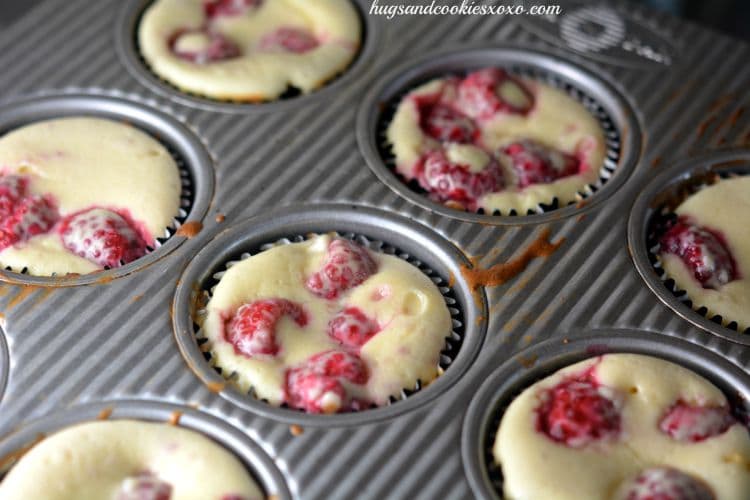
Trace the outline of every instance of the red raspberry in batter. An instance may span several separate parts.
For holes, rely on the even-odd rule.
[[[443,142],[470,143],[478,139],[480,132],[473,120],[459,111],[440,101],[440,95],[435,96],[416,96],[415,101],[419,115],[419,121],[420,127],[424,133],[437,140]]]
[[[307,52],[318,47],[319,42],[313,34],[308,31],[302,29],[291,27],[281,27],[275,31],[264,36],[260,43],[260,47],[265,50],[279,49],[298,54]]]
[[[48,232],[54,225],[59,218],[54,201],[48,196],[31,195],[28,191],[28,180],[19,176],[10,175],[0,177],[0,249],[4,249],[17,243],[25,241],[36,235]]]
[[[317,271],[310,276],[305,285],[307,289],[316,295],[326,299],[334,299],[342,292],[359,285],[377,271],[377,265],[366,249],[351,241],[337,238],[330,241],[327,251],[327,255],[321,270]]]
[[[485,194],[497,191],[503,186],[503,176],[499,164],[493,160],[482,170],[478,172],[471,172],[468,166],[454,163],[450,161],[442,150],[435,150],[427,153],[422,157],[416,168],[416,177],[420,186],[430,193],[431,197],[440,202],[452,201],[458,203],[471,210],[476,209],[478,200]]]
[[[568,378],[557,385],[544,391],[541,396],[541,403],[536,410],[536,429],[554,441],[575,448],[583,447],[593,442],[617,437],[620,430],[620,413],[614,401],[604,394],[609,391],[596,381],[591,369],[581,374]]]
[[[100,208],[91,208],[66,216],[62,221],[58,229],[63,245],[69,250],[77,255],[103,267],[114,268],[137,259],[146,254],[147,243],[141,235],[133,222],[127,216],[111,210]]]
[[[285,400],[290,407],[302,409],[310,413],[331,413],[344,410],[359,408],[363,403],[358,400],[347,401],[347,394],[342,379],[357,385],[366,384],[368,377],[367,370],[363,361],[354,354],[332,350],[316,354],[310,358],[301,366],[287,370],[285,378]]]
[[[677,401],[662,418],[659,425],[662,432],[666,433],[674,439],[680,441],[698,442],[724,433],[736,422],[726,407],[719,407],[692,406],[682,401]]]
[[[203,64],[235,58],[240,56],[242,52],[238,45],[228,38],[219,33],[213,32],[205,28],[197,29],[180,29],[171,36],[169,40],[169,46],[171,51],[179,58],[198,64]],[[205,38],[202,49],[185,48],[181,42],[188,36],[197,36]]]
[[[260,6],[262,0],[203,0],[203,6],[205,15],[209,18],[222,17],[231,17],[243,14],[251,8]]]
[[[242,305],[228,321],[225,326],[225,340],[233,345],[235,352],[251,358],[258,355],[276,355],[280,349],[275,338],[276,330],[276,325],[283,316],[289,316],[298,326],[303,327],[308,323],[308,317],[301,305],[285,299],[264,299]]]
[[[487,68],[469,74],[458,84],[458,100],[457,107],[469,116],[478,119],[485,119],[493,117],[496,113],[501,112],[520,114],[526,114],[531,110],[534,104],[534,98],[531,92],[519,81],[500,68]]]
[[[714,289],[740,278],[735,261],[722,234],[716,231],[695,224],[689,217],[682,216],[665,232],[660,241],[660,252],[677,255],[693,273],[694,277],[700,282],[703,288]]]
[[[336,315],[328,324],[328,335],[339,342],[345,347],[356,349],[360,348],[376,334],[381,329],[376,321],[367,317],[359,308],[353,307],[347,307]]]
[[[552,182],[560,178],[580,173],[580,162],[576,157],[543,145],[532,140],[522,140],[511,144],[502,149],[502,153],[508,157],[517,176],[519,188],[523,188],[533,184]]]
[[[172,492],[172,486],[150,473],[146,472],[125,479],[116,497],[116,500],[170,500]]]
[[[617,497],[629,500],[715,500],[715,496],[709,486],[699,479],[676,469],[665,467],[654,467],[648,469],[644,469],[641,473],[621,488],[622,494]]]

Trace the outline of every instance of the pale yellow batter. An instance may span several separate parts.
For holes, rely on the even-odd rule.
[[[137,484],[137,475],[145,472],[171,486],[171,500],[220,500],[226,495],[238,495],[245,500],[261,500],[265,497],[242,463],[232,454],[206,437],[193,431],[171,425],[128,420],[111,420],[85,423],[66,428],[46,438],[30,450],[10,471],[0,483],[0,497],[6,500],[44,499],[49,500],[89,500],[116,499],[121,492],[133,490]]]
[[[164,236],[167,228],[171,226],[180,206],[181,181],[177,167],[169,152],[158,141],[129,124],[98,118],[71,117],[38,122],[17,129],[0,138],[0,174],[24,176],[29,179],[29,189],[33,194],[53,196],[61,217],[92,207],[116,208],[127,211],[148,237],[147,243],[152,246],[156,238]],[[101,269],[97,264],[71,253],[63,245],[55,229],[45,234],[41,234],[0,251],[0,266],[19,271],[27,267],[29,274],[45,276],[55,274],[86,273]]]
[[[201,0],[157,0],[145,13],[139,28],[138,37],[142,55],[155,73],[180,89],[213,98],[242,101],[258,101],[276,98],[292,86],[306,93],[316,89],[347,67],[360,48],[361,26],[356,10],[348,0],[267,0],[239,15],[206,19]],[[179,58],[170,50],[169,40],[179,29],[200,29],[208,23],[212,31],[221,34],[238,46],[241,52],[240,57],[199,64]],[[265,36],[280,27],[301,29],[315,37],[318,43],[314,49],[299,53],[265,48],[261,42]],[[195,36],[181,42],[195,49],[201,49],[208,41]]]
[[[503,168],[505,187],[498,191],[486,194],[478,200],[478,206],[490,214],[497,210],[505,216],[512,210],[525,215],[529,209],[533,211],[541,204],[550,204],[556,197],[561,206],[581,199],[580,193],[585,191],[585,186],[596,183],[605,158],[605,144],[603,132],[597,120],[580,104],[563,92],[533,80],[520,79],[534,96],[535,105],[527,115],[512,114],[500,112],[490,119],[477,121],[481,131],[481,145],[485,152],[498,158]],[[455,93],[447,79],[437,79],[416,88],[403,98],[387,131],[387,137],[393,148],[397,171],[407,179],[415,178],[415,169],[421,156],[428,151],[441,148],[440,142],[425,134],[419,125],[419,113],[413,97],[421,95],[429,95],[441,92]],[[524,139],[532,139],[547,146],[569,154],[578,154],[590,168],[578,174],[561,178],[549,183],[532,184],[522,189],[517,187],[516,176],[508,158],[498,153],[500,149],[509,144]],[[472,161],[462,163],[470,166],[472,172],[480,171],[489,164],[488,158],[482,163],[472,154]],[[454,145],[446,143],[448,151]]]
[[[509,499],[609,499],[623,481],[650,467],[669,466],[685,472],[706,482],[720,500],[744,500],[750,490],[750,439],[747,428],[739,424],[732,425],[726,432],[698,442],[677,441],[659,429],[660,419],[677,400],[695,405],[727,407],[727,400],[720,390],[698,375],[675,364],[647,356],[630,354],[610,354],[584,361],[563,369],[529,387],[510,404],[502,419],[493,450],[494,459],[502,466],[505,497]],[[555,442],[535,429],[535,412],[544,389],[554,387],[568,375],[581,373],[598,362],[594,372],[599,383],[606,387],[621,412],[621,432],[618,438],[576,448]]]
[[[425,384],[437,377],[440,352],[451,329],[451,319],[443,297],[433,282],[414,266],[397,257],[370,252],[378,267],[377,271],[361,284],[342,293],[335,300],[327,300],[311,293],[304,285],[307,278],[320,267],[325,258],[331,236],[325,235],[300,243],[276,246],[231,266],[221,278],[207,306],[207,315],[203,327],[215,364],[223,369],[225,375],[236,372],[236,383],[243,392],[253,388],[258,397],[278,406],[283,402],[284,373],[287,368],[299,365],[314,354],[339,347],[337,343],[326,334],[326,328],[333,315],[345,306],[358,307],[382,326],[382,330],[362,346],[359,355],[368,367],[369,377],[365,385],[347,384],[348,395],[383,405],[392,396],[398,397],[402,389],[413,389],[418,379]],[[283,317],[276,326],[277,337],[281,348],[277,357],[251,358],[236,354],[233,346],[223,338],[224,319],[244,303],[271,298],[284,298],[300,304],[307,311],[309,322],[302,328],[288,317]]]
[[[659,256],[667,275],[675,281],[677,288],[686,292],[696,308],[704,307],[708,308],[708,316],[721,315],[725,325],[731,321],[737,321],[740,332],[750,327],[750,175],[720,181],[713,185],[699,191],[684,201],[675,211],[679,215],[689,216],[696,224],[721,232],[724,236],[739,271],[740,278],[725,284],[717,289],[703,288],[692,272],[677,255],[663,253]]]

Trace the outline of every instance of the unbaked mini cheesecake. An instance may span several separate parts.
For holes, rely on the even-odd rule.
[[[213,363],[242,390],[275,405],[284,405],[313,413],[328,413],[357,410],[388,403],[390,397],[399,397],[403,389],[413,390],[419,380],[423,386],[438,377],[440,353],[453,326],[444,298],[434,283],[416,267],[398,257],[372,252],[352,241],[322,234],[300,243],[282,244],[230,265],[212,292],[202,330],[207,339]]]
[[[597,120],[585,107],[563,92],[538,81],[517,77],[500,68],[485,68],[462,77],[450,76],[433,80],[409,92],[401,101],[387,130],[387,137],[395,157],[396,171],[407,181],[416,181],[431,199],[453,208],[476,211],[525,214],[543,204],[552,204],[555,199],[562,206],[579,199],[586,186],[596,183],[605,158],[605,144],[603,132]]]
[[[129,263],[146,254],[174,223],[180,207],[181,183],[177,165],[167,149],[153,138],[131,125],[106,119],[86,117],[70,117],[31,123],[0,137],[0,266],[16,271],[41,276],[88,273]]]
[[[649,356],[630,354],[607,354],[569,366],[530,386],[512,401],[502,417],[493,448],[493,456],[502,469],[505,498],[511,499],[668,500],[743,500],[750,491],[750,438],[747,428],[733,417],[728,401],[721,391],[703,378],[681,366]]]
[[[321,86],[346,68],[358,52],[361,42],[361,24],[356,9],[349,0],[178,0],[157,0],[145,11],[138,29],[138,38],[141,54],[155,74],[181,90],[215,99],[251,102],[275,99],[292,87],[307,93]]]

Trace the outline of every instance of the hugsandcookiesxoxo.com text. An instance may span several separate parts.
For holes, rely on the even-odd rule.
[[[428,4],[408,4],[404,3],[394,4],[381,4],[380,0],[372,0],[369,11],[370,15],[384,16],[388,19],[392,19],[397,16],[412,15],[559,15],[563,13],[560,5],[534,5],[527,7],[523,5],[498,5],[491,2],[480,2],[473,0],[462,0],[460,4],[447,5],[438,3],[434,0]]]

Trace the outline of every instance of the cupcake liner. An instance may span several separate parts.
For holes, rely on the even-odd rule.
[[[582,337],[574,340],[552,339],[523,350],[504,363],[490,375],[480,388],[471,403],[463,424],[462,437],[462,452],[465,469],[475,494],[483,498],[503,498],[503,478],[501,465],[495,463],[492,451],[499,426],[505,411],[512,401],[527,388],[566,366],[607,353],[636,353],[664,359],[692,370],[718,387],[725,395],[737,420],[746,426],[750,425],[750,380],[744,372],[727,360],[712,352],[688,342],[656,333],[626,330],[597,331],[595,336]],[[528,359],[535,359],[533,366],[529,366]]]
[[[414,257],[383,241],[372,239],[360,234],[331,232],[330,235],[353,241],[374,252],[398,257],[416,267],[436,285],[444,299],[452,320],[452,330],[445,340],[445,345],[441,352],[437,371],[440,377],[448,369],[460,350],[464,337],[464,328],[463,315],[452,290],[445,280],[429,267]],[[210,282],[197,293],[202,295],[198,302],[202,305],[208,303],[217,284],[228,269],[253,255],[277,246],[302,242],[318,236],[318,233],[309,233],[304,235],[294,235],[261,245],[256,252],[244,252],[236,259],[227,261],[224,265],[225,270],[214,273]],[[228,382],[236,381],[236,372],[227,373],[217,365],[210,352],[211,346],[197,320],[206,316],[206,308],[197,308],[193,323],[194,334],[207,363]],[[391,396],[388,405],[401,401],[422,389],[422,381],[418,380],[413,388],[403,388],[397,398]],[[252,386],[246,394],[251,397],[267,403],[265,399],[258,399]],[[293,411],[305,412],[282,404],[281,408],[289,409]],[[370,408],[378,407],[374,405]]]
[[[113,419],[128,419],[176,425],[199,433],[209,438],[233,454],[240,460],[268,498],[291,499],[292,495],[281,473],[272,460],[262,449],[243,432],[218,417],[184,406],[170,403],[142,400],[119,400],[90,403],[70,407],[29,422],[13,432],[0,438],[0,479],[4,476],[31,447],[45,437],[55,432],[77,424],[91,421]]]
[[[224,99],[216,98],[184,90],[153,72],[149,64],[141,54],[138,39],[138,28],[145,10],[156,0],[142,0],[125,4],[118,17],[116,38],[118,52],[128,70],[142,82],[154,90],[186,104],[208,109],[214,111],[233,112],[276,111],[305,102],[317,101],[326,96],[333,95],[327,88],[335,86],[334,93],[353,78],[352,74],[356,74],[360,72],[365,61],[370,59],[374,54],[376,45],[379,41],[379,28],[373,17],[366,15],[369,5],[362,0],[353,0],[353,4],[357,12],[362,30],[360,48],[346,67],[328,77],[310,94],[304,94],[298,89],[290,85],[282,95],[274,99],[256,101]]]

